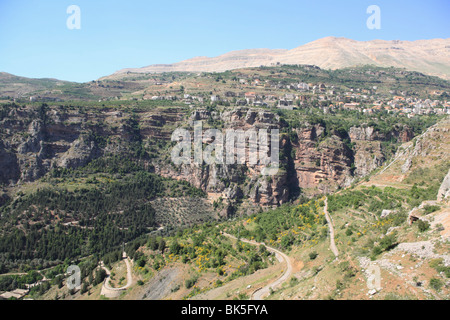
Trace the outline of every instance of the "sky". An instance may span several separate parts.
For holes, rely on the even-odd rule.
[[[389,40],[411,40],[442,38],[450,38],[450,0],[323,0],[319,1],[285,0],[169,0],[162,1],[148,0],[0,0],[0,71],[33,78],[54,78],[71,81],[84,82],[94,80],[124,68],[133,68],[162,63],[172,63],[199,56],[215,57],[230,51],[255,48],[290,49],[327,36],[344,37],[361,41],[378,39]],[[373,13],[366,13],[369,5],[377,5],[380,10],[380,29],[368,29],[366,22]],[[70,5],[76,5],[80,9],[79,20],[73,20],[74,11],[66,12]],[[80,21],[80,29],[69,29],[67,21]]]

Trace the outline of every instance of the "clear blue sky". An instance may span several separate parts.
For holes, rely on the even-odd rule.
[[[450,0],[345,0],[341,1],[331,0],[312,1],[290,0],[134,0],[123,1],[107,0],[0,0],[0,70],[26,77],[48,77],[81,82],[93,80],[125,67],[139,67],[160,63],[171,63],[198,56],[215,56],[234,50],[257,48],[279,48],[290,49],[327,36],[345,37],[361,41],[377,39],[392,40],[412,40],[450,37]],[[381,8],[381,30],[371,30],[366,27],[367,7],[374,4]],[[81,30],[69,30],[66,25],[68,5],[77,4],[81,10]]]

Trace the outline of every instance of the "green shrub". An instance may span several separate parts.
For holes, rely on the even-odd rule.
[[[418,219],[417,225],[418,229],[420,232],[424,232],[429,229],[430,225],[427,221],[419,220]]]
[[[317,259],[316,258],[318,255],[318,253],[314,251],[310,253],[309,254],[310,261],[311,260]]]
[[[185,286],[188,290],[189,289],[195,285],[198,279],[198,276],[195,275],[190,278],[185,280]]]
[[[428,205],[424,207],[424,213],[427,214],[425,215],[430,214],[440,209],[440,207],[435,205],[431,206],[433,205]]]
[[[443,285],[443,281],[437,278],[432,278],[430,281],[430,287],[437,291],[440,291]]]

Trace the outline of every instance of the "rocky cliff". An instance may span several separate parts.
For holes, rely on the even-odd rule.
[[[191,111],[174,107],[135,112],[119,111],[107,108],[103,110],[78,108],[46,107],[17,107],[10,108],[9,114],[1,120],[2,132],[0,144],[0,183],[4,186],[26,183],[40,178],[54,168],[78,168],[97,158],[110,155],[119,155],[126,159],[135,160],[145,164],[145,168],[163,176],[186,181],[210,194],[217,201],[223,201],[224,214],[234,213],[236,203],[247,202],[264,206],[277,206],[302,193],[307,196],[330,192],[349,185],[356,177],[363,176],[382,164],[386,158],[381,143],[394,137],[403,141],[412,138],[410,128],[398,127],[386,134],[368,126],[352,127],[347,134],[328,132],[322,124],[303,123],[301,127],[294,129],[295,135],[286,133],[286,126],[277,114],[265,110],[253,108],[230,108],[220,112],[201,109]],[[280,168],[275,176],[262,175],[263,164],[250,164],[248,160],[241,164],[225,165],[221,164],[199,165],[194,163],[177,166],[170,162],[171,134],[178,127],[192,128],[193,121],[202,121],[205,129],[215,127],[223,130],[276,129],[280,130]],[[136,156],[136,145],[149,152]]]
[[[450,198],[450,169],[448,173],[442,183],[439,189],[438,194],[437,200],[440,201],[444,201]]]

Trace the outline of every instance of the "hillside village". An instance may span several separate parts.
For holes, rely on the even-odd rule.
[[[311,107],[321,107],[324,113],[332,113],[338,110],[355,110],[369,114],[385,111],[389,113],[396,113],[410,117],[426,114],[434,114],[441,115],[450,114],[450,101],[446,86],[443,90],[431,89],[426,92],[417,92],[413,90],[400,90],[381,88],[375,85],[363,88],[356,86],[350,86],[331,83],[317,82],[306,82],[300,81],[288,82],[292,75],[281,76],[279,81],[264,79],[268,77],[258,77],[258,69],[250,69],[256,74],[248,74],[237,72],[228,77],[221,74],[202,74],[202,78],[214,79],[216,83],[213,91],[207,92],[195,93],[196,87],[183,87],[178,91],[174,89],[174,82],[168,81],[155,81],[154,86],[150,86],[141,99],[146,100],[160,100],[179,101],[191,107],[213,105],[266,107],[292,110]],[[301,66],[306,70],[321,70],[313,66]],[[157,94],[165,89],[171,93],[166,95]]]

